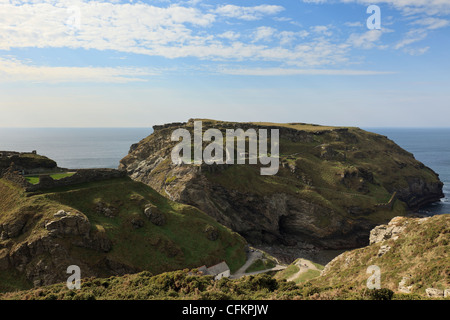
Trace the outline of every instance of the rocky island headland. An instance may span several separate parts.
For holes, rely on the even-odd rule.
[[[372,243],[376,228],[387,223],[396,217],[410,215],[420,208],[443,197],[441,181],[436,173],[386,137],[352,127],[335,127],[296,123],[281,124],[252,122],[242,123],[201,119],[204,131],[213,128],[224,132],[228,129],[279,129],[279,171],[274,175],[260,175],[261,164],[230,164],[216,165],[171,163],[171,151],[177,142],[171,139],[172,131],[181,128],[193,132],[194,118],[186,122],[154,126],[154,133],[130,147],[128,155],[121,160],[118,169],[60,169],[54,161],[35,152],[23,153],[8,151],[0,152],[0,292],[43,286],[66,281],[66,266],[76,264],[82,268],[84,277],[117,277],[141,271],[164,275],[165,272],[214,264],[225,261],[233,273],[246,263],[249,245],[263,249],[287,265],[301,256],[309,258],[316,252],[334,250],[332,255],[319,262],[326,264],[343,251],[365,247]],[[337,259],[328,268],[335,267]]]
[[[284,124],[270,123],[240,123],[202,119],[204,131],[213,128],[221,130],[225,134],[226,129],[279,129],[280,169],[275,176],[263,176],[259,174],[259,165],[244,164],[200,165],[172,164],[171,151],[177,142],[170,141],[172,132],[180,127],[192,132],[195,118],[183,123],[174,123],[156,126],[152,134],[130,148],[129,154],[121,160],[119,169],[125,171],[132,179],[147,184],[164,196],[176,201],[197,207],[224,225],[239,233],[250,243],[272,249],[273,254],[304,248],[335,249],[347,249],[368,245],[370,229],[395,217],[408,214],[443,197],[442,184],[437,174],[387,137],[351,127],[334,127],[295,123]]]

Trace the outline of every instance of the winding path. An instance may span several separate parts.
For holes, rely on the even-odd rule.
[[[266,272],[271,271],[277,271],[282,270],[286,268],[286,266],[280,265],[277,264],[274,268],[256,271],[248,273],[245,272],[249,266],[257,260],[263,258],[263,253],[257,250],[249,251],[246,263],[232,275],[230,275],[230,278],[233,279],[239,278],[243,276],[252,275]]]
[[[293,275],[288,278],[287,281],[295,281],[301,274],[306,272],[311,269],[311,270],[315,270],[321,272],[321,270],[316,267],[311,261],[304,259],[301,258],[296,261],[295,265],[299,267],[299,271],[297,272]]]

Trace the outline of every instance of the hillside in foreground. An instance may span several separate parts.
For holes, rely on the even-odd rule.
[[[443,297],[445,290],[450,299],[450,213],[423,218],[414,218],[396,217],[387,224],[378,226],[371,231],[370,238],[370,245],[359,249],[348,251],[338,256],[325,266],[321,276],[311,281],[312,285],[321,288],[326,288],[321,295],[325,298],[333,298],[333,296],[344,296],[353,290],[363,290],[367,285],[367,281],[371,274],[366,270],[371,266],[377,266],[380,271],[380,281],[381,287],[391,290],[398,294],[408,294],[413,297],[419,298],[428,296]]]
[[[64,283],[24,291],[1,294],[0,299],[56,299],[143,300],[177,299],[228,300],[234,299],[245,300],[303,300],[356,299],[360,300],[413,299],[444,299],[444,290],[447,289],[447,299],[449,299],[450,275],[449,247],[450,235],[450,215],[442,215],[422,219],[396,217],[388,224],[373,229],[371,237],[372,244],[364,248],[349,251],[336,258],[326,266],[321,276],[316,274],[310,279],[303,277],[298,281],[286,281],[286,277],[290,277],[285,270],[273,276],[267,273],[230,280],[226,278],[216,281],[210,276],[197,275],[194,270],[181,270],[160,274],[154,276],[148,272],[105,278],[97,278],[83,279],[80,290],[69,290]],[[367,289],[367,280],[370,275],[366,273],[367,267],[375,264],[381,268],[381,289]]]
[[[121,275],[145,270],[156,274],[168,271],[205,265],[212,265],[225,260],[233,272],[245,262],[245,240],[237,234],[224,227],[196,208],[171,201],[163,197],[150,187],[123,177],[30,193],[6,179],[0,179],[0,291],[8,291],[46,285],[64,281],[68,278],[67,267],[74,264],[81,268],[82,277],[108,277],[114,275]]]

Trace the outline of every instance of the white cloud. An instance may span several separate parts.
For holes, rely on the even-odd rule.
[[[201,59],[218,60],[230,59],[240,61],[247,59],[282,62],[302,66],[308,65],[313,66],[330,63],[334,64],[338,61],[346,61],[344,48],[323,39],[294,44],[293,39],[301,39],[309,34],[305,31],[294,32],[266,27],[259,27],[253,37],[249,34],[245,39],[238,33],[232,31],[215,33],[209,29],[221,13],[223,17],[233,17],[241,19],[258,19],[266,15],[272,15],[282,11],[284,7],[273,5],[263,5],[251,7],[243,7],[231,5],[221,6],[212,11],[202,11],[197,8],[190,8],[173,5],[162,8],[142,3],[130,4],[116,4],[97,1],[80,1],[76,3],[79,9],[79,28],[75,28],[69,23],[73,14],[66,9],[74,4],[68,1],[62,2],[32,3],[14,5],[0,1],[0,24],[6,32],[0,32],[0,50],[9,50],[13,48],[60,48],[108,50],[169,58],[194,57]],[[270,40],[271,37],[279,39],[279,45],[263,46],[251,41]],[[319,26],[314,30],[323,37],[328,34],[328,27]]]
[[[219,38],[224,38],[230,40],[237,40],[241,36],[239,32],[229,31],[227,31],[223,33],[218,35]]]
[[[417,25],[421,25],[425,27],[430,30],[438,29],[441,28],[446,27],[450,25],[450,20],[442,19],[440,18],[428,17],[426,18],[420,18],[413,22],[413,24]]]
[[[314,32],[318,34],[329,36],[333,35],[328,26],[319,25],[317,26],[313,26],[309,28]]]
[[[352,45],[353,47],[365,49],[371,49],[375,47],[377,42],[379,41],[383,33],[381,30],[370,30],[360,34],[358,33],[353,33],[350,35],[348,39],[348,43]]]
[[[308,32],[304,30],[300,31],[296,31],[298,32],[290,31],[284,31],[278,32],[277,36],[280,40],[280,45],[287,45],[292,43],[299,38],[304,38],[308,36],[309,34],[309,32]]]
[[[248,76],[284,76],[307,75],[318,75],[341,76],[353,76],[376,75],[385,75],[392,74],[395,72],[389,72],[366,70],[351,70],[329,69],[298,69],[276,68],[272,68],[238,69],[229,69],[225,68],[219,71],[226,74]]]
[[[347,22],[343,25],[345,25],[349,27],[362,27],[364,26],[362,22],[356,21],[358,22]]]
[[[425,13],[430,15],[443,14],[450,14],[450,1],[446,0],[303,0],[303,2],[308,3],[329,3],[337,1],[344,3],[358,3],[366,5],[371,5],[375,4],[380,5],[385,4],[390,5],[400,10],[405,14],[412,15],[410,14]]]
[[[263,26],[262,27],[258,27],[254,33],[254,42],[263,41],[270,41],[273,35],[274,35],[276,31],[277,30],[271,27]]]
[[[261,19],[265,15],[274,15],[279,13],[285,9],[281,6],[275,5],[267,5],[267,4],[256,6],[250,7],[246,7],[233,5],[224,5],[220,6],[212,12],[225,17],[233,18],[251,21],[252,20],[257,20]]]
[[[427,37],[428,33],[425,30],[421,29],[415,29],[408,31],[405,38],[400,41],[395,45],[395,49],[400,49],[405,47],[409,45],[423,40]]]
[[[50,83],[73,82],[84,82],[119,83],[147,81],[144,77],[158,74],[157,72],[146,69],[139,68],[85,67],[62,67],[34,66],[15,59],[8,59],[0,58],[0,82],[20,82],[24,81],[31,82],[46,82]]]
[[[424,47],[422,48],[404,48],[403,51],[408,54],[414,56],[419,56],[425,54],[431,48],[429,47]]]

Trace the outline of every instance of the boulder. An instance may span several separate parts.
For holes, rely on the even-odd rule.
[[[404,277],[403,277],[401,281],[400,281],[398,286],[398,290],[403,293],[411,293],[412,289],[413,286],[411,285],[407,286],[408,281],[410,280],[411,276],[406,276]]]
[[[144,220],[143,220],[140,218],[135,218],[131,220],[131,224],[134,229],[138,229],[144,226]]]
[[[64,216],[57,220],[53,220],[45,224],[45,229],[47,229],[51,235],[61,236],[62,235],[76,235],[88,237],[90,229],[90,222],[84,215],[76,213],[78,214],[72,214]]]
[[[115,217],[117,214],[117,208],[108,205],[102,202],[97,202],[95,208],[96,212],[110,218]]]
[[[379,256],[377,257],[380,257],[387,253],[391,248],[390,246],[386,245],[382,245],[379,250],[377,255]]]
[[[213,241],[217,240],[219,238],[219,234],[218,229],[210,225],[208,225],[205,229],[204,231],[208,240]]]
[[[164,214],[155,206],[151,204],[149,204],[144,208],[144,213],[147,217],[153,224],[158,226],[162,226],[166,224],[166,218]]]
[[[62,217],[66,216],[70,214],[70,212],[67,212],[63,210],[59,210],[58,212],[54,214],[54,217]]]
[[[433,288],[427,288],[426,291],[427,296],[433,298],[443,298],[444,296],[444,290],[437,289]]]
[[[386,225],[381,225],[376,227],[370,231],[370,235],[369,240],[370,244],[378,243],[386,240],[391,239],[396,240],[399,236],[404,230],[406,226],[403,222],[405,222],[404,217],[395,217]]]

